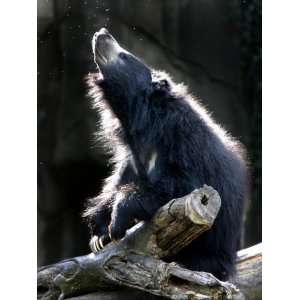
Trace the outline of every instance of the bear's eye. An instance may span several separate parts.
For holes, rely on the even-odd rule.
[[[126,54],[122,52],[122,53],[119,54],[119,57],[124,60],[128,59],[127,58],[127,55]]]

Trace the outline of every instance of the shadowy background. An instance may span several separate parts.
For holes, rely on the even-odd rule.
[[[91,39],[94,32],[105,26],[125,48],[144,59],[151,67],[168,71],[178,83],[183,81],[194,95],[201,99],[213,114],[214,118],[243,143],[248,150],[252,171],[252,190],[245,221],[243,248],[261,241],[261,2],[256,0],[114,0],[108,1],[86,0],[38,0],[38,174],[38,266],[48,264],[64,258],[88,253],[88,231],[80,216],[86,198],[96,195],[100,191],[103,179],[108,175],[107,157],[101,148],[95,146],[93,139],[97,121],[96,114],[91,108],[87,98],[84,77],[87,73],[96,71],[91,48]]]

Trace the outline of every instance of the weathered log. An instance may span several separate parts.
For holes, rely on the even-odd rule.
[[[168,264],[158,259],[175,254],[203,232],[211,227],[218,212],[221,204],[221,200],[217,192],[212,187],[204,186],[203,188],[196,190],[186,197],[172,200],[160,209],[151,221],[146,223],[142,222],[131,228],[120,242],[108,244],[101,252],[66,260],[60,263],[40,268],[38,272],[38,299],[50,299],[69,298],[75,295],[80,295],[96,291],[114,288],[119,285],[130,287],[154,294],[172,299],[232,299],[237,290],[232,284],[220,281],[210,274],[203,272],[192,272],[173,263]]]
[[[236,275],[232,278],[232,282],[236,284],[239,289],[241,293],[233,298],[236,299],[258,300],[262,299],[262,244],[259,244],[243,250],[241,250],[237,253],[237,271]],[[121,290],[109,291],[102,291],[88,294],[72,298],[70,300],[120,300],[120,295],[122,295],[122,299],[139,300],[143,299],[143,295],[141,291],[125,288]]]
[[[247,300],[257,300],[262,298],[262,244],[259,244],[243,250],[241,250],[237,253],[237,261],[236,270],[237,268],[236,276],[231,280],[240,290]]]

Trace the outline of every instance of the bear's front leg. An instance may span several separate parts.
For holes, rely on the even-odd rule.
[[[109,234],[112,240],[116,240],[121,239],[125,234],[127,229],[128,229],[134,225],[135,220],[149,220],[155,213],[164,203],[162,202],[167,198],[163,198],[161,194],[160,196],[152,187],[145,187],[145,185],[138,187],[132,184],[130,185],[124,185],[119,191],[116,196],[112,211],[111,218],[111,222],[109,226]]]
[[[89,243],[91,250],[95,253],[101,250],[106,243],[109,242],[108,227],[111,221],[111,217],[115,195],[117,192],[117,190],[109,189],[111,190],[105,189],[102,193],[96,197],[89,200],[89,204],[83,215],[83,217],[87,220],[90,231],[91,237],[90,243]]]
[[[111,218],[111,213],[112,209],[107,207],[99,211],[91,218],[90,217],[89,226],[91,230],[91,237],[89,245],[91,250],[95,253],[101,250],[110,240],[108,234],[108,225],[110,224]]]

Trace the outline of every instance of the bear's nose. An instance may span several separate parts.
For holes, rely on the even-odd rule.
[[[103,27],[103,28],[100,29],[99,34],[108,35],[109,33],[107,29]]]
[[[101,28],[99,31],[94,34],[94,39],[96,40],[100,40],[104,41],[107,40],[112,39],[112,37],[109,32],[106,28]]]
[[[95,37],[98,38],[99,36],[104,37],[109,37],[111,36],[109,32],[106,28],[102,28],[97,32],[95,33]]]

